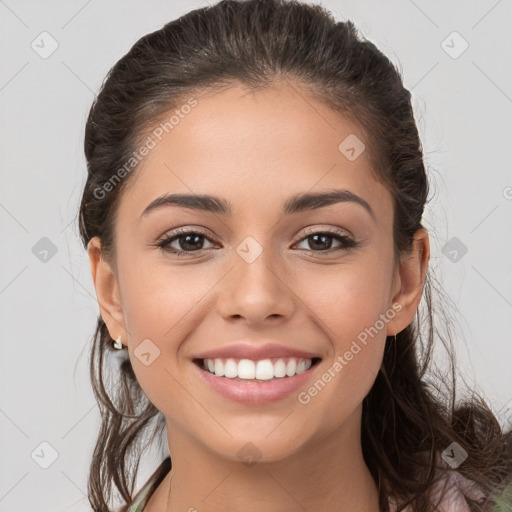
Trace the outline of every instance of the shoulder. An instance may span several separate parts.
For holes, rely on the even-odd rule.
[[[448,471],[440,480],[433,485],[431,495],[434,504],[438,503],[443,494],[442,500],[439,505],[439,512],[471,512],[465,496],[478,500],[484,497],[480,489],[471,481],[464,477],[460,473],[453,471]]]
[[[470,480],[461,475],[459,472],[451,471],[443,471],[438,473],[437,479],[430,489],[429,496],[431,503],[435,506],[435,510],[439,512],[470,512],[469,504],[465,496],[469,496],[472,499],[480,500],[484,496],[480,489]],[[396,512],[398,506],[396,500],[390,498],[389,502],[390,508],[390,512]],[[413,512],[413,508],[410,504],[403,512]]]

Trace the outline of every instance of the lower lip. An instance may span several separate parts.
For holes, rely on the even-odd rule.
[[[247,381],[236,380],[225,377],[216,376],[204,369],[194,362],[193,363],[202,378],[216,391],[225,397],[241,403],[252,404],[260,404],[269,403],[283,399],[305,384],[312,375],[321,361],[319,361],[307,370],[292,377],[285,377],[265,382]]]

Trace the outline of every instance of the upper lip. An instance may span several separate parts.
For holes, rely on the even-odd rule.
[[[281,358],[292,357],[309,359],[321,357],[316,354],[273,343],[268,343],[264,345],[258,344],[258,345],[243,343],[236,343],[238,344],[228,345],[217,349],[204,352],[200,354],[196,355],[194,359],[208,359],[223,358],[246,359],[259,360],[271,358]]]

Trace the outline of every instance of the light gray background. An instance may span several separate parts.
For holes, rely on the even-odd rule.
[[[79,243],[75,217],[86,171],[82,148],[85,119],[92,100],[108,70],[141,36],[192,9],[206,5],[206,1],[46,1],[0,0],[0,133],[2,142],[0,203],[1,249],[0,292],[1,352],[0,363],[0,512],[55,511],[75,503],[68,510],[85,510],[86,478],[99,415],[90,387],[87,364],[88,350],[98,309],[86,254]],[[348,1],[335,0],[322,2],[340,19],[351,18],[362,32],[395,62],[400,62],[406,86],[411,89],[434,194],[424,220],[431,229],[432,265],[459,309],[457,343],[459,366],[469,382],[485,393],[502,422],[512,416],[512,272],[512,175],[511,171],[512,111],[511,33],[512,4],[511,0],[449,1],[396,0]],[[30,45],[45,30],[59,43],[56,51],[44,60]],[[43,263],[32,250],[44,236],[56,246],[56,254]],[[454,249],[455,236],[468,250],[457,262],[446,248]],[[149,455],[139,481],[143,482],[156,467],[155,454]],[[59,456],[47,470],[39,467],[52,453],[44,442],[48,442]],[[457,56],[466,40],[468,49]]]

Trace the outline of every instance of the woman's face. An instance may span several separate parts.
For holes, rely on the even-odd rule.
[[[398,268],[394,268],[392,231],[393,217],[392,197],[385,187],[371,177],[364,136],[355,126],[299,88],[285,86],[251,93],[240,87],[197,98],[197,105],[160,139],[148,132],[156,142],[121,195],[115,226],[117,277],[103,261],[95,276],[102,313],[113,339],[121,334],[142,390],[167,419],[169,435],[180,433],[221,456],[236,460],[240,458],[239,450],[251,442],[263,460],[280,459],[335,432],[345,424],[358,425],[361,403],[371,388],[381,364],[386,336],[394,334],[412,322],[416,304],[400,309],[401,291],[406,290]],[[194,359],[200,354],[240,343],[258,348],[269,343],[314,354],[322,360],[308,370],[299,387],[279,398],[256,403],[224,397],[203,378]],[[231,213],[193,209],[169,203],[145,211],[152,202],[166,194],[211,195],[231,207]],[[319,194],[347,190],[362,201],[297,202],[293,211],[282,212],[291,199],[306,194]],[[158,243],[179,229],[199,234],[177,237],[162,249]],[[349,242],[337,240],[335,231],[349,238]],[[171,253],[170,249],[186,251],[181,257]]]

